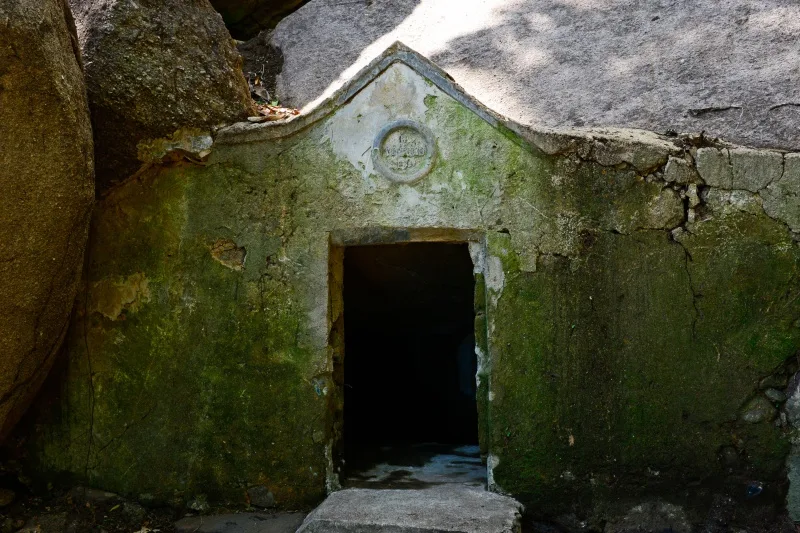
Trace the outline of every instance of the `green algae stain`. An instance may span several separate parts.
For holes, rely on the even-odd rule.
[[[150,301],[123,321],[112,322],[93,314],[76,321],[67,398],[70,414],[65,431],[78,437],[66,448],[49,447],[43,451],[44,463],[52,469],[85,473],[87,483],[136,497],[146,493],[162,503],[189,499],[202,492],[215,500],[243,504],[247,486],[257,483],[267,485],[281,506],[304,506],[324,495],[322,449],[311,437],[325,408],[308,379],[310,354],[296,342],[305,314],[295,302],[287,272],[268,255],[263,232],[270,231],[281,237],[284,205],[264,195],[266,185],[240,173],[222,175],[215,169],[165,169],[138,190],[135,202],[116,203],[112,198],[97,208],[95,228],[114,227],[109,239],[93,241],[91,277],[105,279],[140,270],[149,278]],[[238,272],[215,261],[207,244],[220,237],[231,238],[248,252],[244,267]],[[240,209],[229,209],[232,190]],[[244,210],[254,217],[249,224],[240,219]],[[85,328],[88,351],[80,334]]]
[[[790,326],[800,310],[783,296],[794,285],[799,256],[795,247],[774,247],[774,239],[789,239],[785,233],[771,230],[772,222],[764,217],[756,221],[709,220],[684,242],[693,259],[687,271],[685,251],[662,231],[639,232],[629,236],[610,233],[598,234],[579,263],[558,256],[541,261],[536,273],[508,277],[494,320],[506,326],[494,333],[493,389],[491,450],[501,460],[493,475],[499,486],[545,512],[563,512],[558,497],[574,500],[613,497],[601,488],[612,479],[648,479],[648,472],[659,472],[660,478],[640,487],[680,484],[687,478],[704,480],[726,475],[717,457],[723,446],[745,446],[748,462],[741,474],[779,480],[789,441],[769,422],[749,426],[738,420],[739,410],[752,393],[757,379],[794,354],[800,344],[797,328]],[[695,303],[690,283],[704,295]],[[696,318],[696,303],[702,314]]]
[[[117,190],[96,208],[89,259],[88,286],[115,288],[104,312],[77,313],[69,341],[69,365],[60,423],[41,427],[35,454],[41,471],[69,473],[93,485],[134,496],[149,494],[161,502],[184,502],[202,492],[215,501],[244,505],[247,486],[265,484],[284,508],[309,506],[324,496],[332,411],[325,389],[333,386],[328,346],[328,247],[335,235],[359,235],[361,245],[431,227],[476,231],[486,248],[486,269],[476,276],[476,345],[483,355],[479,390],[480,450],[495,457],[494,480],[500,488],[545,512],[562,513],[568,501],[584,505],[615,496],[609,488],[623,478],[625,490],[636,492],[656,470],[665,485],[726,475],[717,458],[721,447],[740,446],[747,462],[741,475],[776,480],[788,441],[770,424],[742,424],[738,414],[759,381],[800,347],[797,248],[783,227],[762,215],[714,215],[674,240],[669,231],[683,214],[680,198],[626,166],[608,168],[571,156],[538,156],[514,131],[487,123],[449,97],[429,95],[424,98],[426,120],[436,132],[439,155],[429,175],[410,185],[395,185],[336,155],[323,123],[284,140],[219,147],[206,167],[179,165],[157,169]],[[136,299],[115,291],[130,280],[147,281],[147,298]]]

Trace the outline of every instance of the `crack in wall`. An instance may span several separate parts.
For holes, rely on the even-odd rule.
[[[698,321],[703,317],[697,301],[702,297],[702,294],[698,292],[695,286],[689,263],[693,261],[692,255],[684,244],[675,238],[674,233],[670,233],[671,240],[681,247],[684,253],[684,269],[688,279],[689,290],[692,296],[692,304],[694,311],[694,316],[692,320],[692,338],[696,337]]]
[[[137,424],[139,424],[148,418],[155,410],[157,406],[153,404],[139,419],[135,420],[131,423],[125,423],[122,431],[120,434],[113,436],[104,444],[98,447],[94,455],[98,461],[99,455],[112,445],[115,442],[123,438],[130,428]],[[92,466],[95,467],[100,463],[96,463]]]

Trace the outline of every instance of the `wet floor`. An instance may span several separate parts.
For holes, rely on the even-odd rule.
[[[487,479],[486,467],[481,460],[479,447],[475,445],[458,446],[427,443],[404,446],[384,446],[358,458],[349,467],[345,482],[345,487],[370,488],[400,488],[415,489],[439,484],[452,483],[485,488]]]

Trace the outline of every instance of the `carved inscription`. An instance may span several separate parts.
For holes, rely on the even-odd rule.
[[[433,144],[427,132],[420,126],[409,121],[402,121],[386,126],[376,140],[373,154],[377,168],[389,179],[400,182],[410,182],[424,175],[430,168],[433,156]]]
[[[412,173],[424,167],[427,162],[427,143],[424,137],[417,131],[407,126],[390,132],[383,143],[381,154],[387,166],[396,173]]]

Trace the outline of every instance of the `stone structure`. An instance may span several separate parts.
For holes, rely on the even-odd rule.
[[[207,500],[244,504],[251,486],[264,486],[281,508],[314,504],[338,486],[337,456],[342,384],[335,371],[341,362],[342,249],[357,244],[439,241],[469,242],[476,280],[476,337],[480,444],[487,459],[490,488],[516,496],[529,510],[553,516],[569,511],[596,517],[618,503],[624,516],[642,489],[680,499],[726,483],[740,491],[758,479],[764,503],[784,499],[788,430],[777,411],[800,341],[798,197],[791,193],[800,178],[800,155],[710,143],[702,137],[665,137],[634,130],[561,132],[529,129],[498,116],[462,92],[445,73],[402,45],[393,46],[315,110],[283,123],[240,123],[218,131],[207,162],[177,161],[152,168],[109,193],[96,210],[86,293],[75,319],[59,407],[38,421],[31,448],[40,472],[70,473],[107,490],[163,501]]]
[[[0,251],[0,439],[4,438],[31,402],[55,360],[65,336],[79,281],[94,194],[92,133],[81,61],[74,24],[68,7],[63,0],[22,0],[0,4],[0,97]]]

